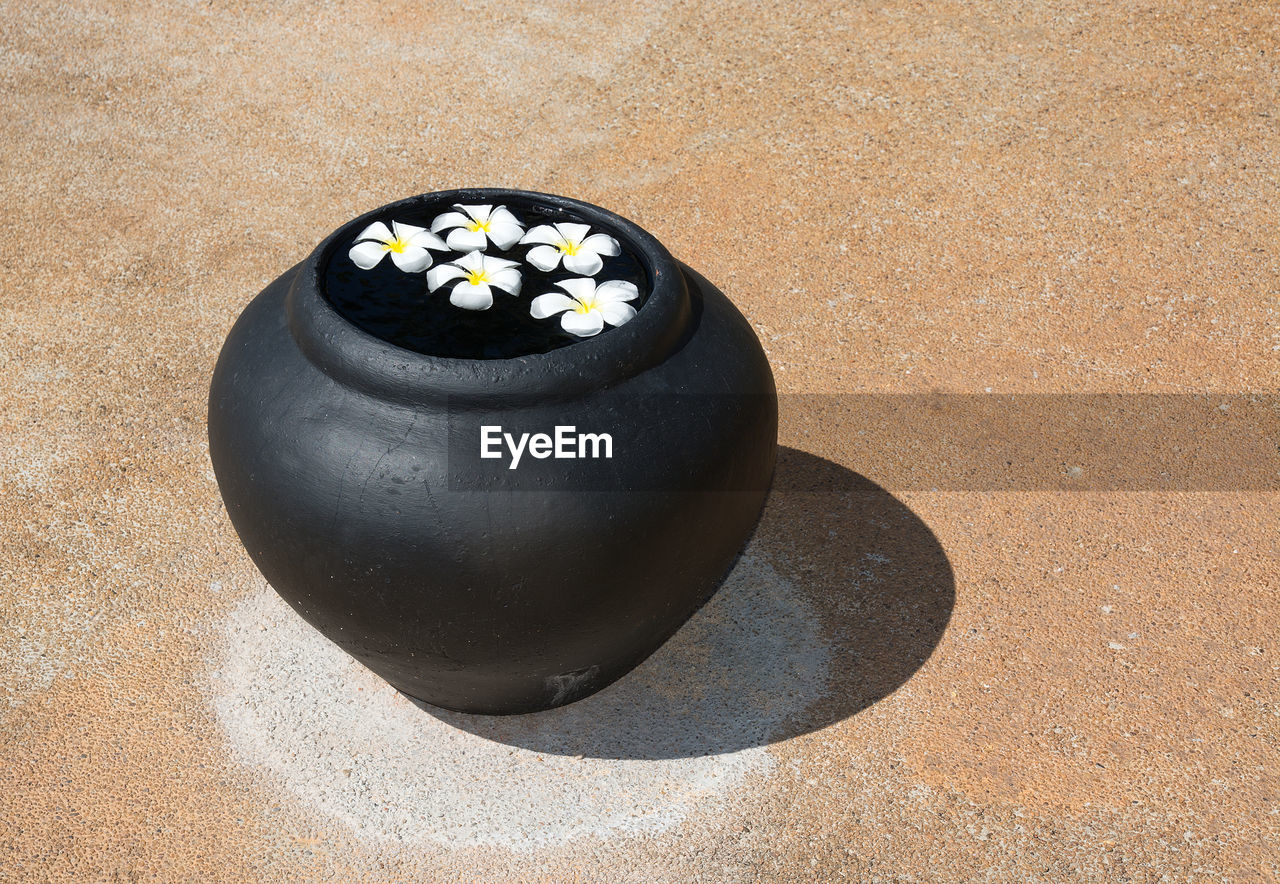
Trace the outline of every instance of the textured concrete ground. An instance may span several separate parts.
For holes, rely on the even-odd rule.
[[[204,395],[221,339],[248,299],[348,217],[403,195],[466,184],[519,186],[582,197],[632,217],[728,292],[761,334],[783,393],[1275,393],[1279,385],[1280,9],[1269,3],[635,3],[610,9],[567,2],[444,4],[174,2],[129,4],[2,1],[0,5],[0,618],[0,881],[1273,881],[1280,877],[1280,575],[1275,484],[1143,490],[1143,476],[1117,490],[897,486],[866,458],[854,417],[832,423],[793,410],[783,423],[780,482],[746,560],[714,604],[615,692],[538,722],[491,723],[414,708],[298,626],[254,571],[223,514],[206,455]]]

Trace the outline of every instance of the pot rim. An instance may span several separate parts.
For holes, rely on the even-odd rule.
[[[692,317],[687,282],[679,264],[655,237],[634,223],[599,206],[566,197],[511,188],[462,188],[421,194],[383,205],[348,221],[324,239],[298,267],[286,301],[287,321],[292,335],[308,359],[337,382],[380,398],[407,403],[444,400],[493,404],[518,400],[570,398],[610,387],[664,360],[683,341]],[[625,239],[640,259],[651,283],[650,294],[633,319],[623,325],[548,352],[506,358],[482,359],[435,356],[405,349],[362,330],[335,310],[322,291],[323,272],[331,255],[358,234],[359,230],[391,211],[431,203],[495,202],[505,197],[528,200],[573,212]]]

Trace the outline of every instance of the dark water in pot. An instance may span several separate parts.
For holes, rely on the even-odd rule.
[[[405,349],[433,356],[478,359],[500,359],[547,352],[585,339],[562,331],[559,315],[539,320],[530,316],[530,302],[540,294],[563,291],[554,283],[580,275],[565,271],[562,264],[547,273],[524,260],[532,245],[517,245],[503,251],[490,242],[483,254],[518,262],[523,284],[518,297],[493,288],[493,306],[483,311],[462,309],[451,304],[448,297],[455,281],[445,283],[434,292],[429,292],[425,272],[407,273],[396,267],[388,254],[371,270],[361,270],[347,255],[355,239],[334,250],[325,269],[323,282],[326,298],[343,317],[366,332]],[[605,232],[619,241],[622,254],[603,257],[604,266],[594,277],[598,284],[611,279],[635,283],[641,295],[629,304],[640,310],[650,290],[647,273],[636,253],[616,230],[592,224],[591,234]],[[505,205],[528,229],[540,224],[588,222],[562,209],[515,199],[506,199],[494,205]],[[380,219],[389,226],[393,220],[429,229],[435,216],[453,210],[451,204],[439,203],[398,211]],[[458,259],[462,252],[432,250],[433,267]],[[610,334],[613,327],[606,324],[600,335]]]

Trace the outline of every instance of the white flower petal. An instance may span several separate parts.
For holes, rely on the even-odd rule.
[[[596,289],[595,281],[588,278],[574,278],[557,281],[556,284],[573,296],[583,302],[590,302],[594,296]]]
[[[523,224],[504,206],[495,207],[489,217],[490,223],[515,224],[523,229]]]
[[[521,238],[523,234],[523,228],[515,222],[504,222],[490,219],[488,237],[501,249],[506,250],[515,245]]]
[[[470,219],[463,213],[454,211],[442,214],[436,217],[431,224],[431,231],[437,233],[445,229],[459,227],[469,223]]]
[[[614,237],[601,233],[597,233],[586,238],[582,244],[583,249],[588,249],[600,255],[613,256],[620,254],[620,245]]]
[[[596,309],[607,323],[613,326],[619,326],[626,323],[636,315],[636,309],[629,304],[622,302],[612,302],[598,305]]]
[[[547,244],[554,244],[560,242],[562,238],[559,232],[551,225],[539,225],[532,228],[524,234],[520,242],[524,244],[532,244],[536,243]]]
[[[483,255],[483,266],[486,271],[491,272],[495,272],[511,268],[518,267],[520,262],[488,255]]]
[[[565,238],[575,243],[581,243],[586,237],[591,227],[586,224],[563,222],[556,224],[556,227]]]
[[[596,299],[598,303],[606,303],[635,300],[639,294],[637,287],[631,282],[619,280],[610,280],[600,283],[596,290]]]
[[[360,234],[356,238],[357,241],[375,239],[384,242],[392,241],[393,237],[391,232],[385,223],[378,221],[371,224]]]
[[[474,284],[464,280],[453,287],[449,299],[451,304],[464,309],[473,310],[486,310],[492,306],[493,300],[491,288],[487,283],[480,283]]]
[[[561,316],[561,325],[565,331],[580,337],[588,337],[598,334],[603,328],[604,322],[602,316],[598,311],[593,310],[587,313],[567,312]]]
[[[466,270],[475,271],[483,271],[486,266],[486,257],[479,251],[473,250],[464,255],[459,258],[455,259],[454,263]]]
[[[425,229],[420,229],[420,232],[414,234],[408,241],[410,245],[444,251],[448,250],[448,247],[444,240],[437,235]]]
[[[542,271],[552,271],[560,262],[562,253],[552,245],[538,245],[527,253],[526,258],[530,264]]]
[[[514,269],[504,269],[491,274],[488,279],[490,285],[494,287],[505,291],[512,295],[519,295],[522,284],[522,278],[520,272]]]
[[[567,310],[571,310],[577,307],[578,302],[566,295],[556,292],[552,292],[534,298],[530,306],[530,315],[536,319],[544,319]]]
[[[392,260],[399,269],[405,272],[413,273],[425,270],[432,265],[432,259],[428,251],[424,248],[416,246],[409,246],[402,252],[398,253],[394,251],[390,252]]]
[[[484,249],[487,245],[487,237],[483,231],[472,231],[459,227],[450,232],[446,241],[449,248],[458,251],[467,251]]]
[[[356,245],[350,250],[349,256],[359,269],[367,270],[371,269],[378,264],[389,250],[385,244],[380,242],[363,242]]]
[[[402,223],[397,221],[392,221],[392,229],[396,238],[407,241],[417,234],[422,232],[426,229],[415,226]]]
[[[576,255],[565,254],[563,258],[564,267],[568,271],[588,276],[598,273],[603,268],[603,263],[599,255],[592,251],[582,249]]]
[[[483,223],[491,217],[492,205],[469,205],[455,204],[454,208],[458,209],[464,212],[477,222]]]
[[[433,292],[445,283],[451,280],[463,277],[466,272],[454,264],[446,264],[431,268],[427,271],[426,276],[429,290]]]

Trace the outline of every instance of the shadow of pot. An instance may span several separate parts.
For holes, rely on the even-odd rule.
[[[925,663],[944,633],[955,604],[954,576],[946,554],[928,526],[898,499],[870,481],[834,463],[795,449],[781,448],[772,494],[750,545],[723,587],[676,635],[632,673],[596,695],[569,706],[535,714],[497,718],[423,709],[453,726],[493,741],[545,753],[619,759],[664,759],[717,755],[770,744],[819,729],[850,717],[897,690]]]

